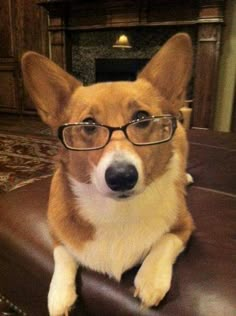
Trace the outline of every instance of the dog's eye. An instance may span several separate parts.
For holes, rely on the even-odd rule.
[[[134,113],[132,117],[132,120],[139,120],[144,119],[150,117],[150,114],[148,112],[144,111],[138,111]]]
[[[94,125],[92,125],[96,123],[96,121],[92,118],[85,118],[87,119],[83,120],[83,122],[88,124],[89,125],[84,125],[83,128],[83,130],[86,134],[91,135],[95,133],[97,129],[98,128]]]
[[[139,128],[144,128],[148,126],[150,122],[148,121],[143,121],[142,123],[142,120],[144,120],[150,117],[150,114],[148,112],[144,111],[138,111],[134,113],[132,117],[132,120],[140,120],[140,122],[135,126]]]

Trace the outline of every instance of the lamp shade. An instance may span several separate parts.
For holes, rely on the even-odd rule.
[[[113,46],[115,48],[120,48],[122,49],[131,48],[131,45],[130,45],[128,37],[124,34],[123,34],[121,35],[120,35]]]

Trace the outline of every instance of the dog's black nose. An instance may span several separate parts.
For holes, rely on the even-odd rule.
[[[105,179],[107,184],[111,190],[116,191],[120,191],[124,192],[125,191],[130,190],[134,187],[137,182],[138,178],[138,174],[137,170],[134,165],[125,163],[123,162],[117,162],[108,167],[105,173]]]

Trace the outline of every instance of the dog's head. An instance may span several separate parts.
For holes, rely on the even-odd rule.
[[[175,129],[175,117],[183,103],[186,87],[190,76],[192,64],[192,50],[191,41],[188,35],[181,33],[171,38],[159,51],[145,67],[134,82],[124,82],[100,83],[85,87],[77,80],[48,59],[34,52],[27,52],[22,59],[22,66],[25,85],[43,121],[54,129],[59,129],[61,137],[67,147],[61,151],[61,162],[69,176],[80,185],[87,185],[91,186],[102,195],[117,198],[127,197],[133,194],[143,191],[146,186],[165,172],[169,161],[173,153],[173,144],[178,136],[178,130],[182,128],[178,126],[175,135],[171,140]],[[164,114],[164,118],[158,118]]]

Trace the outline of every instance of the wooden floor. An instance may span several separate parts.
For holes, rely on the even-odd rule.
[[[41,135],[52,135],[50,128],[41,121],[39,117],[35,116],[23,116],[0,113],[0,131],[8,132],[12,134],[20,134]]]

